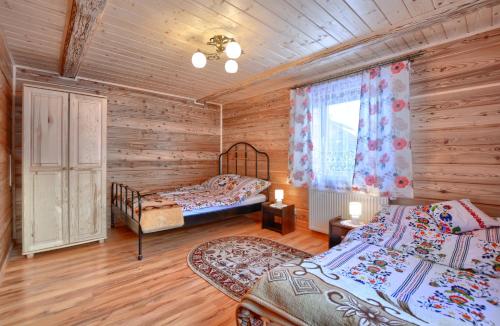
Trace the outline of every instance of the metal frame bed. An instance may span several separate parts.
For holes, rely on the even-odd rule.
[[[138,234],[138,260],[143,260],[143,250],[142,241],[145,234],[160,232],[166,230],[160,230],[152,232],[144,233],[141,226],[142,208],[142,197],[153,192],[142,192],[127,185],[122,183],[112,182],[111,187],[111,227],[115,227],[115,220],[116,216],[120,216],[129,227]],[[251,144],[244,142],[238,142],[229,147],[229,149],[218,156],[218,171],[219,175],[233,173],[238,175],[238,167],[240,162],[243,162],[243,171],[239,171],[241,175],[254,177],[266,180],[270,180],[270,162],[268,154],[258,150]],[[261,203],[257,203],[243,206],[231,207],[212,212],[191,215],[183,217],[185,222],[181,228],[203,224],[225,219],[236,215],[259,211],[261,208]],[[255,170],[253,175],[249,170],[249,153],[255,153]],[[265,168],[265,172],[264,177],[259,177],[259,157],[264,158]],[[137,204],[138,212],[134,214],[134,200],[137,199]],[[233,149],[234,165],[230,164],[230,155]],[[243,146],[243,157],[238,157],[239,150]],[[131,208],[126,202],[130,196]],[[224,156],[226,160],[225,173],[224,172]],[[264,193],[269,198],[267,189]]]

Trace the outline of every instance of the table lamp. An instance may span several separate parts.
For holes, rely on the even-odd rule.
[[[284,191],[283,189],[275,189],[275,206],[278,207],[283,207]]]
[[[360,222],[360,218],[362,213],[362,206],[361,202],[350,202],[349,205],[349,213],[351,217],[352,221],[352,224],[356,224],[357,226]]]

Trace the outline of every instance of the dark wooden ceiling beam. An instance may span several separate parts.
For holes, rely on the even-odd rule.
[[[64,77],[75,78],[77,75],[82,61],[90,43],[93,33],[98,25],[102,16],[106,2],[106,0],[73,0],[72,6],[66,32],[61,63],[61,73]]]
[[[301,58],[264,71],[238,83],[234,86],[226,89],[221,90],[197,100],[201,102],[208,101],[213,101],[227,95],[238,92],[244,89],[261,83],[284,74],[289,74],[294,71],[302,68],[307,65],[320,62],[332,56],[351,52],[355,51],[361,47],[371,45],[389,40],[434,24],[443,22],[448,20],[471,12],[483,7],[498,4],[499,0],[460,0],[450,5],[441,7],[431,12],[416,16],[384,29],[372,32],[363,36],[354,38],[350,40]]]

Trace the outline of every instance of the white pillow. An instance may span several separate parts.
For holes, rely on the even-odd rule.
[[[455,200],[436,203],[429,205],[428,213],[432,216],[438,225],[440,231],[444,233],[459,233],[498,226],[500,226],[500,222],[484,213],[467,199],[463,199],[461,200]]]

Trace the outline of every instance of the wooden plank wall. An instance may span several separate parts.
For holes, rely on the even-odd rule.
[[[12,240],[12,202],[11,189],[9,184],[10,174],[10,167],[9,156],[11,153],[11,113],[12,107],[11,103],[12,97],[12,68],[10,58],[0,34],[0,271],[8,255]]]
[[[268,153],[270,157],[270,174],[272,185],[270,193],[271,198],[274,198],[274,189],[280,188],[285,190],[285,202],[294,203],[296,207],[297,221],[298,227],[308,228],[308,197],[307,190],[293,187],[287,183],[288,167],[288,137],[289,115],[289,92],[287,88],[277,91],[224,105],[223,114],[223,148],[226,149],[234,143],[244,141],[254,145],[257,149]],[[259,169],[264,168],[260,164]]]
[[[500,29],[482,34],[432,49],[414,62],[411,77],[412,140],[415,196],[419,199],[426,200],[461,198],[469,198],[491,214],[500,216]]]
[[[195,104],[191,101],[170,96],[156,94],[83,80],[74,81],[60,78],[53,74],[17,68],[16,77],[16,142],[15,146],[16,158],[16,229],[17,241],[21,239],[21,222],[22,177],[21,173],[22,139],[21,121],[22,117],[22,84],[37,84],[70,90],[107,96],[108,101],[107,154],[108,204],[109,206],[110,183],[114,181],[122,182],[141,189],[168,189],[201,182],[217,173],[217,156],[220,150],[220,110],[218,106],[203,107]]]
[[[419,202],[463,198],[469,198],[490,214],[500,217],[500,29],[428,50],[426,55],[415,60],[411,77],[412,96],[411,100],[412,112],[411,123],[415,181],[415,201]],[[274,188],[285,188],[285,200],[296,203],[299,225],[306,226],[308,213],[307,191],[292,187],[286,183],[288,134],[289,100],[288,88],[223,105],[223,142],[224,148],[237,141],[246,141],[271,154],[271,178]]]

